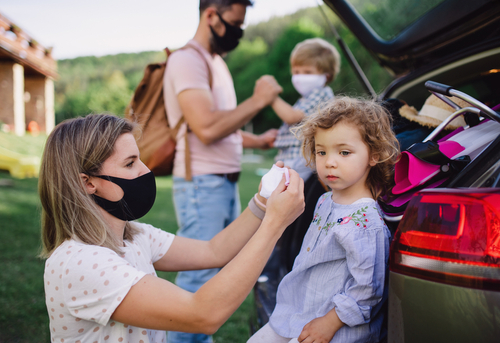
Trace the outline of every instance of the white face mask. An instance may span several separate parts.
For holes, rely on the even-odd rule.
[[[310,93],[316,89],[324,87],[326,84],[327,78],[326,74],[296,74],[292,76],[292,83],[295,88],[303,97],[307,97]]]

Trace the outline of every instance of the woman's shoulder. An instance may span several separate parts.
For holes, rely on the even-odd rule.
[[[169,248],[175,238],[175,234],[171,233],[155,227],[152,225],[133,221],[131,224],[138,228],[140,232],[134,236],[133,240],[141,249],[152,250],[158,249],[162,251]]]
[[[62,275],[64,271],[68,272],[70,270],[83,269],[91,267],[94,269],[105,261],[108,263],[120,261],[121,257],[117,253],[110,249],[105,247],[83,243],[73,239],[69,239],[62,243],[51,255],[47,260],[45,264],[45,272],[51,274]]]
[[[118,254],[114,251],[109,248],[92,244],[88,244],[74,240],[69,240],[60,246],[62,247],[60,254],[64,257],[66,254],[66,258],[73,256],[78,256],[82,257],[88,255],[96,256],[105,254],[108,255],[118,256]]]
[[[59,259],[67,259],[72,256],[77,255],[81,255],[92,254],[105,251],[110,252],[114,252],[108,248],[96,245],[88,244],[79,241],[75,239],[68,239],[58,246],[47,260],[47,261]]]
[[[131,225],[139,232],[135,235],[147,235],[150,231],[159,230],[153,226],[153,225],[136,221],[132,221],[128,223]]]
[[[137,228],[139,232],[134,236],[134,240],[138,239],[145,239],[149,240],[154,239],[159,237],[157,236],[164,236],[168,238],[173,238],[175,235],[158,228],[150,224],[143,223],[135,221],[134,222],[130,222],[130,224]]]

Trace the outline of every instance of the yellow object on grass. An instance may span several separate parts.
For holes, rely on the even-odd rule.
[[[20,179],[32,177],[38,177],[40,166],[40,158],[35,156],[29,156],[8,150],[4,148],[0,147],[0,169],[4,170],[8,170],[11,176]]]

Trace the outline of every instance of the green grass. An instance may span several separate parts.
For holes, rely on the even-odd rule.
[[[40,205],[37,192],[37,179],[14,179],[6,172],[0,170],[0,181],[7,180],[7,186],[0,186],[0,258],[2,265],[0,276],[0,343],[23,342],[37,343],[50,341],[48,316],[46,311],[43,284],[44,261],[37,258],[40,246]],[[172,181],[170,177],[157,177],[157,199],[151,211],[141,220],[170,232],[175,232],[177,228],[171,193]],[[252,294],[245,301],[230,319],[213,337],[217,343],[232,342],[230,343],[246,342],[249,336],[249,322],[252,311]],[[259,167],[269,168],[272,162],[269,158],[262,164],[244,164],[239,186],[242,206],[244,208],[257,189],[260,179],[254,172]],[[0,145],[12,150],[32,155],[39,155],[45,138],[28,136],[17,138],[0,132]],[[158,275],[171,281],[175,280],[175,273],[162,273]],[[271,156],[273,152],[268,152],[267,156]],[[17,144],[12,143],[17,140]]]
[[[27,132],[25,136],[20,137],[13,134],[0,131],[0,146],[8,150],[14,151],[26,155],[37,156],[41,157],[47,136],[43,134],[37,136],[33,136]]]

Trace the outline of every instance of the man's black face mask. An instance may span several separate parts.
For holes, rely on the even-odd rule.
[[[217,11],[217,14],[225,27],[225,33],[223,36],[219,36],[213,29],[210,25],[210,27],[213,37],[213,42],[215,46],[213,46],[214,52],[219,54],[233,50],[238,46],[240,38],[243,36],[243,31],[241,28],[232,25],[225,21]]]

